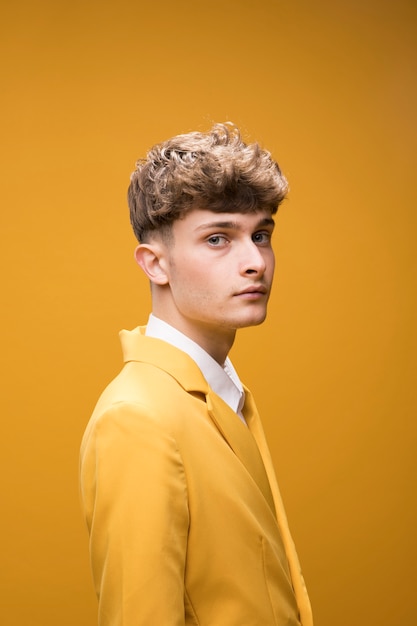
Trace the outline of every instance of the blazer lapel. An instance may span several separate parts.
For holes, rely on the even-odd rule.
[[[253,436],[249,430],[227,404],[216,394],[210,389],[206,395],[206,401],[209,414],[211,418],[226,441],[245,467],[262,493],[274,515],[275,513],[274,501],[262,458],[256,442]]]
[[[293,585],[300,613],[300,617],[302,626],[313,626],[311,606],[294,543],[289,528],[284,506],[278,486],[272,461],[262,426],[252,395],[249,390],[245,387],[245,406],[243,412],[249,428],[253,435],[256,441],[262,457],[274,500],[277,519],[285,549],[287,557]]]
[[[271,510],[275,516],[274,500],[260,450],[251,432],[241,421],[231,408],[216,394],[212,391],[195,362],[186,354],[162,340],[145,337],[144,332],[144,327],[139,327],[131,331],[121,331],[120,336],[123,349],[124,361],[140,361],[154,364],[173,376],[186,391],[202,393],[205,397],[208,411],[210,417],[228,444],[243,464],[265,498]],[[252,405],[246,410],[246,416],[249,420]]]

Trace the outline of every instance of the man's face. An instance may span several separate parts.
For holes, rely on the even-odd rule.
[[[261,210],[250,214],[232,213],[215,213],[208,210],[194,209],[182,219],[175,221],[172,227],[172,241],[165,246],[168,297],[170,313],[169,322],[200,345],[205,345],[201,339],[220,334],[234,336],[236,329],[259,324],[264,321],[274,272],[274,254],[270,243],[274,224],[269,211]]]

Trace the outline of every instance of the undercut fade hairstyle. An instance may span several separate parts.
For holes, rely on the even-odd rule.
[[[245,144],[237,127],[229,123],[215,124],[208,133],[193,132],[176,136],[163,143],[155,145],[148,153],[146,158],[137,161],[135,170],[132,174],[128,194],[131,225],[139,242],[146,242],[154,232],[164,237],[169,236],[173,222],[184,217],[192,209],[206,209],[214,212],[249,213],[263,209],[275,214],[288,191],[288,184],[277,163],[272,158],[269,152],[261,148],[258,143]]]

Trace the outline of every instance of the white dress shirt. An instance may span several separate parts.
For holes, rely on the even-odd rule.
[[[146,327],[146,336],[157,338],[163,340],[186,353],[194,360],[202,372],[207,382],[215,393],[225,401],[240,418],[244,422],[245,422],[242,412],[245,396],[241,382],[229,358],[227,357],[223,367],[195,342],[179,331],[170,325],[151,314]]]

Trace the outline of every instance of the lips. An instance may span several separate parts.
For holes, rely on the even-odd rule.
[[[235,294],[236,295],[238,296],[243,295],[263,295],[267,294],[267,290],[265,286],[261,285],[253,285]]]

